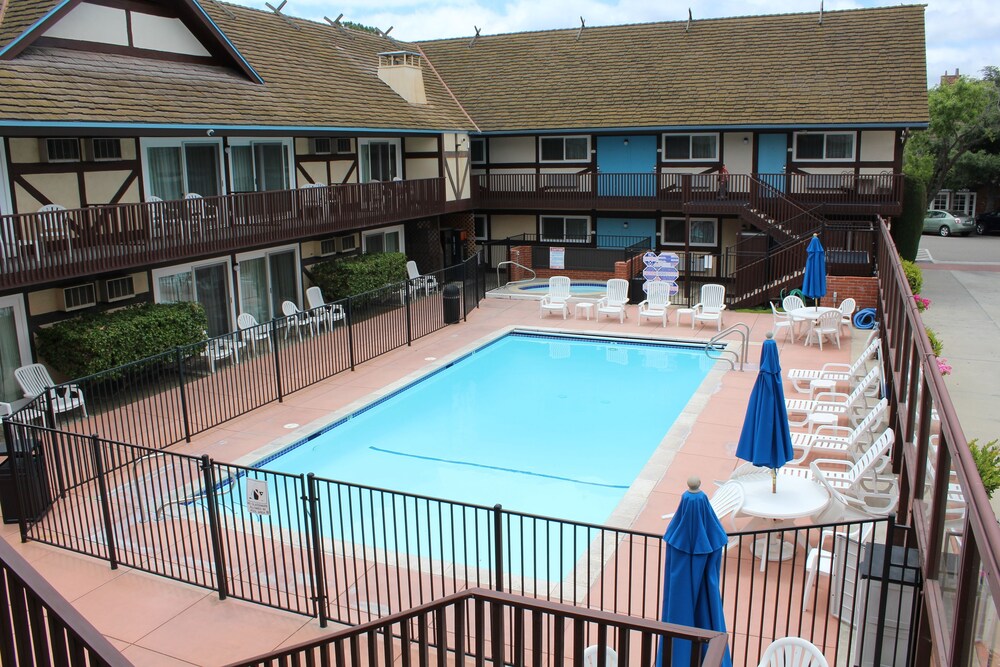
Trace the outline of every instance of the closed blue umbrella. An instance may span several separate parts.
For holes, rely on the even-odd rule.
[[[663,539],[666,543],[665,564],[661,621],[725,633],[726,627],[720,590],[720,574],[722,557],[728,538],[705,493],[699,490],[700,480],[692,477],[688,482],[689,490],[683,494],[678,508],[666,530]],[[691,659],[692,643],[688,640],[672,639],[671,667],[678,666],[689,667]],[[661,639],[656,667],[663,667],[664,644]],[[723,662],[724,667],[732,667],[728,647]]]
[[[825,250],[817,235],[814,234],[807,248],[807,257],[804,271],[802,292],[804,296],[817,300],[826,295],[826,269]]]
[[[777,345],[773,338],[773,333],[769,332],[763,345],[759,372],[750,396],[748,407],[736,452],[736,456],[755,465],[772,469],[772,492],[776,491],[776,469],[781,467],[794,457],[782,383]]]

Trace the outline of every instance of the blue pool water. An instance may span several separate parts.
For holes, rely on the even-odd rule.
[[[570,288],[570,294],[593,294],[598,292],[605,293],[607,287],[606,283],[588,283],[572,282]],[[533,294],[543,295],[549,293],[549,285],[546,283],[532,284],[517,287],[517,291]]]

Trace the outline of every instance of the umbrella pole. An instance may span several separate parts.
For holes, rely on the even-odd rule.
[[[776,469],[772,469],[771,471],[772,481],[772,493],[776,495]]]

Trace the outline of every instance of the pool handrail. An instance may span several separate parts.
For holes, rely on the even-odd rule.
[[[531,268],[514,261],[507,260],[498,263],[496,267],[497,273],[497,284],[500,285],[500,267],[504,265],[512,265],[527,271],[531,273],[531,277],[515,281],[508,281],[505,285],[505,287],[510,285],[529,282],[535,280],[537,276],[536,272]]]
[[[748,352],[748,340],[750,335],[750,331],[748,325],[741,323],[735,323],[711,338],[705,348],[705,352],[708,357],[712,359],[719,359],[727,361],[731,365],[731,369],[735,369],[737,364],[722,355],[731,354],[739,363],[739,369],[742,373],[744,369],[744,365]],[[741,338],[740,353],[726,348],[720,349],[720,341],[730,333],[738,333]],[[714,357],[709,353],[713,350],[720,350],[720,357]]]

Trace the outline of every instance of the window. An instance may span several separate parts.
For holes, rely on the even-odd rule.
[[[967,190],[954,192],[953,196],[952,211],[958,213],[965,215],[974,215],[976,206],[976,193]]]
[[[31,364],[31,358],[27,324],[22,297],[18,295],[0,297],[0,401],[13,402],[21,398],[23,394],[14,375],[14,370],[21,366]]]
[[[666,162],[679,161],[718,161],[718,134],[664,134],[663,139],[662,159]]]
[[[394,226],[371,232],[364,233],[362,237],[362,252],[368,254],[391,252],[404,252],[403,237],[403,226]]]
[[[475,235],[476,240],[488,240],[488,219],[487,215],[481,214],[474,215]]]
[[[122,158],[121,147],[121,142],[119,139],[99,138],[95,138],[91,140],[92,142],[92,153],[94,161],[108,161],[119,160]]]
[[[205,309],[207,320],[206,330],[209,336],[218,336],[230,331],[231,314],[232,305],[230,299],[230,272],[229,261],[216,261],[195,265],[183,265],[153,270],[153,282],[154,302],[159,303],[192,302],[200,303]]]
[[[144,141],[145,154],[144,169],[147,181],[146,193],[164,200],[181,200],[185,194],[194,193],[207,197],[223,194],[221,184],[221,140],[193,141],[158,139]]]
[[[257,321],[263,323],[273,318],[282,316],[281,305],[286,299],[298,303],[300,286],[299,281],[299,262],[295,246],[286,246],[263,252],[248,253],[237,255],[239,294],[239,311],[252,314]]]
[[[855,133],[797,133],[794,137],[794,160],[809,161],[854,160]]]
[[[590,136],[567,136],[565,137],[543,137],[540,141],[540,162],[585,162],[590,160]]]
[[[590,218],[586,217],[554,216],[541,216],[540,223],[541,241],[561,241],[583,243],[589,241],[590,229]]]
[[[401,177],[400,153],[399,140],[389,140],[361,139],[359,143],[359,157],[361,182],[382,181],[392,181]]]
[[[258,192],[289,189],[289,154],[291,146],[283,141],[249,141],[241,145],[235,142],[230,147],[232,182],[233,192]]]
[[[486,140],[482,138],[473,138],[471,141],[471,162],[474,164],[481,164],[486,162]]]
[[[716,247],[718,243],[718,219],[691,219],[691,226],[690,245],[702,247]],[[661,245],[685,245],[685,219],[664,218],[661,233]]]
[[[75,162],[80,161],[80,144],[78,139],[74,138],[50,138],[45,140],[46,158],[46,162]]]
[[[929,210],[949,210],[951,206],[951,190],[941,190],[936,195],[929,207]]]

